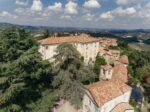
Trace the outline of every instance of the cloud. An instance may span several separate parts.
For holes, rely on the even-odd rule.
[[[137,4],[141,2],[141,0],[116,0],[116,3],[119,5],[126,5],[133,4]]]
[[[150,8],[150,2],[148,2],[145,6],[145,8]]]
[[[69,1],[65,6],[65,13],[70,14],[77,14],[78,13],[77,8],[78,7],[77,3],[73,2],[74,1]]]
[[[133,7],[131,7],[123,9],[124,8],[120,7],[117,8],[110,13],[115,14],[121,16],[127,15],[131,15],[136,13],[136,9]]]
[[[41,1],[39,0],[33,0],[33,3],[31,7],[31,10],[36,11],[42,11],[43,5]]]
[[[111,11],[105,12],[100,15],[101,18],[106,19],[110,19],[108,20],[112,19],[117,16],[128,16],[126,15],[130,16],[133,15],[137,12],[135,8],[134,7],[130,7],[126,8],[119,7]]]
[[[95,15],[90,13],[87,13],[87,14],[82,17],[84,17],[86,21],[92,21],[94,19]]]
[[[4,11],[0,11],[0,20],[3,21],[8,21],[12,22],[15,21],[15,23],[24,24],[39,25],[70,26],[80,27],[84,27],[113,28],[136,28],[140,27],[145,28],[149,28],[150,24],[150,2],[148,3],[149,0],[112,0],[116,2],[117,3],[112,5],[110,0],[108,0],[107,1],[104,5],[109,7],[109,8],[102,6],[102,8],[101,5],[103,5],[100,1],[106,1],[107,0],[83,0],[85,2],[79,2],[80,0],[66,0],[67,3],[59,1],[54,1],[50,4],[48,4],[52,2],[43,2],[44,0],[14,0],[14,4],[17,1],[22,2],[29,1],[28,4],[32,2],[31,6],[26,6],[22,4],[16,3],[17,5],[15,11],[9,11],[11,12]],[[101,9],[102,10],[96,9],[100,7],[101,7]],[[2,0],[5,1],[10,1],[8,0]],[[43,3],[48,3],[46,4]],[[12,18],[17,18],[15,19]]]
[[[145,5],[146,6],[140,7],[138,10],[140,11],[138,13],[141,18],[145,18],[150,20],[149,17],[150,19],[150,2]]]
[[[28,0],[16,0],[15,4],[17,5],[26,6],[28,5]]]
[[[66,19],[64,20],[68,19],[66,20],[71,19],[71,16],[69,15],[63,15],[59,18],[62,19]]]
[[[2,11],[1,13],[0,11],[0,17],[7,18],[13,19],[11,18],[16,19],[18,16],[12,14],[6,11]]]
[[[17,8],[16,10],[15,8],[15,13],[16,13],[21,17],[33,19],[39,18],[43,18],[43,20],[46,18],[50,17],[51,13],[50,11],[46,10],[38,11],[34,11],[29,8]]]
[[[15,9],[15,12],[19,14],[23,13],[24,11],[24,9],[22,8],[19,8]]]
[[[124,5],[128,4],[130,0],[118,0],[115,2],[119,5]]]
[[[134,7],[130,7],[126,9],[125,9],[124,13],[128,15],[135,14],[137,12],[135,8]]]
[[[62,9],[62,4],[60,2],[56,2],[54,5],[48,6],[48,9],[54,11],[61,11]]]
[[[103,13],[99,16],[104,19],[111,20],[114,18],[110,11],[109,12]]]
[[[83,5],[83,7],[88,8],[100,8],[101,6],[97,0],[89,0],[85,1],[85,3]]]

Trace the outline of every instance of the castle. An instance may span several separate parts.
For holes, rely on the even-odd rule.
[[[39,51],[42,55],[42,58],[47,60],[52,61],[56,53],[55,51],[58,45],[64,43],[68,43],[73,45],[79,52],[84,58],[84,62],[87,64],[95,63],[95,59],[97,55],[101,56],[105,59],[107,64],[103,66],[100,67],[99,81],[95,83],[85,86],[85,90],[86,92],[83,99],[83,107],[80,112],[134,112],[134,111],[133,107],[129,105],[129,102],[132,89],[127,83],[128,81],[128,72],[127,67],[129,63],[128,58],[126,55],[121,55],[120,51],[116,50],[109,49],[109,46],[118,46],[117,41],[116,39],[112,39],[106,38],[108,39],[100,38],[95,38],[90,36],[86,34],[82,34],[77,36],[61,37],[52,37],[39,41],[40,45]]]

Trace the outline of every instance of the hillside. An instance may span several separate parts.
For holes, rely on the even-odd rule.
[[[100,32],[106,34],[114,34],[118,36],[123,35],[127,33],[135,34],[140,33],[150,33],[150,29],[136,29],[132,30],[122,29],[108,29],[92,28],[87,28],[71,27],[64,27],[48,26],[36,26],[26,25],[22,25],[7,23],[0,23],[0,29],[6,28],[9,27],[15,27],[24,28],[24,29],[32,32],[33,33],[40,33],[44,31],[46,29],[48,29],[50,33],[51,32],[87,32],[98,33]]]

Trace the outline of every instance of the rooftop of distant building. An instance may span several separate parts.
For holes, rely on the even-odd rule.
[[[125,64],[129,64],[128,56],[124,55],[122,55],[119,60],[121,63]]]
[[[84,87],[91,93],[91,94],[99,107],[103,106],[106,102],[110,101],[115,98],[117,98],[117,97],[122,95],[126,92],[132,89],[131,87],[124,83],[122,83],[119,81],[101,81],[94,83],[90,85]]]
[[[131,87],[126,84],[128,81],[128,73],[127,69],[122,63],[118,62],[116,62],[114,66],[113,71],[112,79],[108,80],[104,80],[94,83],[90,85],[86,86],[86,88],[91,94],[93,96],[95,100],[98,105],[98,106],[102,106],[105,103],[119,96],[120,96],[126,92],[132,89]],[[109,70],[113,68],[109,65],[104,65],[106,66],[102,66],[102,68],[108,70]]]
[[[112,80],[117,80],[122,82],[123,83],[127,83],[128,81],[128,71],[126,67],[121,63],[119,62],[115,62],[113,70],[113,73]]]
[[[91,35],[85,34],[80,34],[82,35],[74,36],[60,37],[50,37],[46,39],[40,40],[39,43],[45,45],[54,44],[69,43],[87,43],[98,42],[100,39],[89,36]]]

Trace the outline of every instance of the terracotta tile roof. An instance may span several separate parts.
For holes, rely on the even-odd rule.
[[[108,47],[108,46],[112,45],[113,46],[117,46],[117,39],[105,38],[101,38],[100,40],[101,44]]]
[[[113,54],[120,54],[120,51],[118,50],[109,50],[109,52],[111,52]]]
[[[117,105],[111,112],[125,112],[127,110],[134,110],[132,106],[130,105],[128,104],[130,103],[121,103]]]
[[[103,69],[106,70],[112,70],[113,69],[112,66],[108,65],[105,65],[100,67]]]
[[[91,93],[91,94],[95,100],[99,107],[100,107],[106,103],[106,102],[110,101],[115,98],[119,96],[132,89],[132,88],[127,85],[128,84],[118,82],[117,84],[115,81],[100,81],[98,82],[84,87]]]
[[[118,50],[105,50],[105,47],[101,46],[99,48],[99,55],[101,56],[106,55],[113,56],[120,55],[120,51]]]
[[[90,36],[86,34],[82,34],[78,36],[61,37],[52,37],[45,39],[39,41],[40,44],[54,44],[69,43],[84,43],[97,42],[100,40],[97,38],[90,37]]]
[[[99,107],[101,107],[105,103],[119,96],[132,89],[131,87],[126,84],[126,83],[128,80],[128,73],[127,69],[122,63],[118,62],[116,62],[114,66],[113,71],[112,79],[108,81],[100,81],[90,85],[86,86],[87,89],[91,94],[95,100]],[[108,65],[104,66],[101,67],[108,69],[111,69],[112,67]]]
[[[118,80],[125,83],[128,82],[128,71],[126,67],[121,63],[119,62],[115,62],[113,70],[113,75],[112,80]]]
[[[122,55],[119,60],[121,63],[125,64],[129,64],[128,56],[124,55]]]
[[[100,46],[99,49],[99,55],[102,56],[104,55],[106,51],[105,52],[104,47]]]

